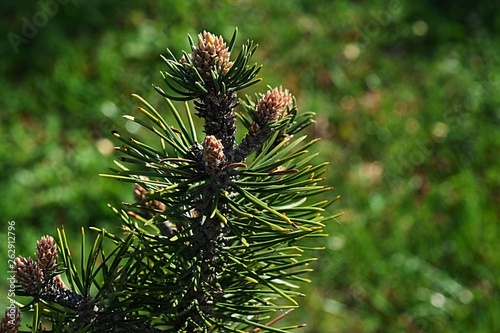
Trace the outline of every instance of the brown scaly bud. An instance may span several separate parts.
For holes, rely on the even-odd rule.
[[[148,193],[146,189],[140,185],[136,183],[133,190],[134,198],[135,201],[142,201],[146,199],[147,197],[147,193]]]
[[[36,253],[38,266],[44,273],[44,275],[49,275],[52,270],[56,267],[57,263],[57,246],[55,240],[50,236],[43,236],[37,243],[37,249]]]
[[[0,333],[17,333],[19,328],[21,325],[21,321],[22,319],[20,311],[17,307],[9,307],[5,312],[5,314],[2,319],[0,325]]]
[[[273,121],[279,120],[286,115],[287,110],[293,108],[293,97],[286,88],[284,91],[281,86],[272,90],[268,90],[262,97],[256,105],[256,110],[258,118],[258,122],[263,125]]]
[[[148,208],[151,208],[158,211],[164,211],[166,208],[165,204],[157,200],[154,200],[147,202],[146,205]]]
[[[40,287],[44,281],[43,272],[38,266],[37,262],[33,261],[31,257],[27,258],[20,256],[15,259],[15,276],[17,281],[21,286],[26,293],[32,294],[36,293],[40,291]]]
[[[136,183],[133,190],[134,196],[135,201],[143,201],[147,200],[147,196],[148,192],[145,188],[140,185]],[[162,202],[155,200],[149,200],[144,203],[143,207],[159,211],[163,211],[167,208],[166,207]],[[153,211],[146,211],[146,210],[140,215],[142,215],[146,218],[150,218],[156,215]]]
[[[68,288],[65,284],[60,275],[58,275],[54,277],[52,281],[53,285],[58,289],[63,290],[67,290]]]
[[[249,134],[253,135],[253,136],[257,135],[260,131],[261,130],[261,126],[258,124],[254,122],[254,124],[253,122],[249,129]]]
[[[224,148],[222,144],[215,136],[210,135],[205,138],[202,144],[203,148],[203,161],[205,166],[205,170],[212,176],[218,175],[224,169],[227,164],[227,161],[223,151]]]
[[[222,36],[217,37],[209,32],[204,31],[203,33],[198,35],[198,45],[193,47],[192,53],[189,56],[193,64],[202,78],[206,82],[212,81],[211,70],[219,74],[226,74],[233,64],[230,60],[230,52],[223,39]]]

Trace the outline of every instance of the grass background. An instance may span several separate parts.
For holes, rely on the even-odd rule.
[[[300,109],[316,111],[318,121],[308,134],[324,138],[317,147],[323,160],[331,161],[328,178],[343,199],[332,207],[331,213],[344,212],[339,224],[327,225],[326,251],[321,252],[301,307],[287,320],[309,324],[301,332],[500,332],[500,258],[499,254],[500,189],[500,61],[499,56],[500,14],[494,1],[415,1],[403,0],[345,1],[296,0],[282,1],[237,0],[211,1],[66,1],[45,0],[1,2],[0,81],[0,239],[7,244],[7,221],[16,221],[16,253],[32,256],[36,240],[43,234],[56,235],[55,229],[63,225],[74,237],[77,252],[79,228],[95,225],[113,227],[114,218],[106,205],[131,200],[131,186],[97,177],[113,164],[111,129],[142,135],[120,116],[134,113],[136,104],[129,95],[137,92],[157,106],[163,105],[150,84],[162,82],[158,71],[164,68],[158,55],[168,47],[177,54],[188,48],[186,35],[206,30],[229,39],[236,25],[240,30],[238,43],[250,38],[259,44],[254,60],[265,65],[260,75],[265,81],[244,93],[265,90],[266,85],[287,87],[298,99]],[[7,245],[1,245],[0,296],[7,293],[6,273]],[[1,296],[0,307],[5,309],[9,300]]]

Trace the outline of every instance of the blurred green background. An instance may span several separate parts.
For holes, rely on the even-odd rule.
[[[43,234],[56,235],[56,228],[62,225],[72,234],[78,252],[78,229],[96,224],[114,230],[114,217],[105,204],[132,200],[130,185],[97,177],[113,164],[111,129],[140,136],[141,132],[120,117],[125,114],[137,114],[130,93],[138,93],[166,111],[165,105],[151,87],[151,83],[161,83],[160,69],[165,69],[159,56],[168,47],[177,54],[188,49],[187,36],[207,30],[229,39],[236,25],[240,30],[238,45],[250,38],[259,44],[254,60],[265,65],[260,76],[265,80],[245,93],[283,84],[297,96],[300,109],[317,111],[317,123],[308,134],[324,138],[316,148],[322,152],[321,159],[330,161],[328,180],[343,198],[331,208],[331,213],[345,212],[338,222],[326,226],[330,235],[325,241],[326,250],[315,254],[320,257],[300,308],[290,316],[289,321],[309,324],[300,332],[500,332],[500,248],[499,244],[500,198],[500,11],[495,1],[344,1],[296,0],[282,1],[130,1],[41,0],[1,2],[0,151],[0,243],[7,244],[7,221],[16,221],[16,252],[25,256],[33,255],[36,240]],[[1,245],[0,295],[6,295],[6,245]],[[1,310],[8,305],[7,297],[0,297]]]

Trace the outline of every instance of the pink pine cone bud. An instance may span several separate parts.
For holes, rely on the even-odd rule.
[[[31,257],[27,258],[20,256],[15,259],[15,276],[17,281],[21,286],[25,292],[30,293],[34,293],[38,291],[39,286],[43,283],[44,279],[42,270],[38,266],[37,262],[33,261]]]
[[[5,314],[2,319],[0,325],[0,333],[17,333],[19,328],[21,325],[21,321],[22,319],[20,311],[17,307],[9,307],[5,312]]]
[[[213,176],[217,175],[223,170],[227,163],[227,161],[223,151],[223,146],[221,142],[214,136],[209,135],[205,139],[202,144],[203,148],[203,163],[204,161],[206,172]]]
[[[36,252],[38,267],[44,271],[44,272],[48,272],[52,270],[56,267],[57,263],[57,246],[55,240],[50,236],[43,236],[37,243],[37,252]]]
[[[189,55],[193,64],[205,82],[212,80],[211,70],[220,74],[226,74],[233,64],[230,60],[230,52],[223,39],[222,36],[217,37],[209,32],[204,31],[203,33],[198,35],[198,45],[193,47],[193,52]]]
[[[270,122],[279,120],[286,115],[288,109],[291,109],[293,106],[293,97],[286,88],[284,91],[281,87],[271,90],[267,91],[262,97],[259,101],[256,106],[256,110],[260,124],[265,124]]]

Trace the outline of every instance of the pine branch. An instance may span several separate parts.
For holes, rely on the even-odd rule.
[[[248,40],[234,60],[230,57],[236,41],[236,31],[227,45],[222,37],[203,31],[195,42],[189,37],[191,50],[177,60],[170,50],[163,58],[168,69],[162,73],[169,93],[155,85],[155,90],[165,97],[167,108],[175,120],[176,126],[169,124],[158,110],[139,96],[133,95],[142,105],[137,110],[143,117],[123,116],[127,120],[135,122],[155,136],[160,144],[147,143],[112,132],[121,145],[117,149],[121,154],[114,174],[104,176],[133,184],[133,202],[124,204],[124,209],[112,208],[122,227],[122,233],[115,234],[95,227],[96,237],[89,252],[85,247],[85,234],[82,229],[82,260],[78,266],[74,261],[64,230],[59,230],[59,247],[48,237],[42,238],[37,247],[37,261],[18,257],[16,278],[25,295],[33,296],[33,302],[20,309],[35,309],[34,330],[38,329],[42,317],[52,322],[57,332],[75,331],[90,332],[286,332],[304,325],[276,328],[277,323],[298,305],[297,298],[303,297],[298,284],[310,281],[302,276],[312,271],[308,266],[315,258],[301,258],[305,249],[301,244],[305,238],[324,236],[323,223],[335,218],[324,214],[329,201],[314,201],[313,196],[333,189],[322,184],[327,163],[314,163],[315,156],[307,149],[318,141],[295,135],[313,122],[313,112],[299,114],[295,100],[288,90],[281,88],[270,89],[253,101],[239,102],[237,92],[255,83],[260,66],[248,64],[257,47]],[[204,136],[200,141],[188,101],[193,101],[196,113],[204,122]],[[241,121],[246,133],[240,143],[236,142],[236,120]],[[171,100],[184,101],[185,115],[181,114]],[[106,241],[112,245],[112,251],[107,255],[102,244]],[[273,316],[279,310],[287,310],[283,315]],[[241,103],[243,112],[234,112]],[[58,265],[57,253],[62,260]]]

